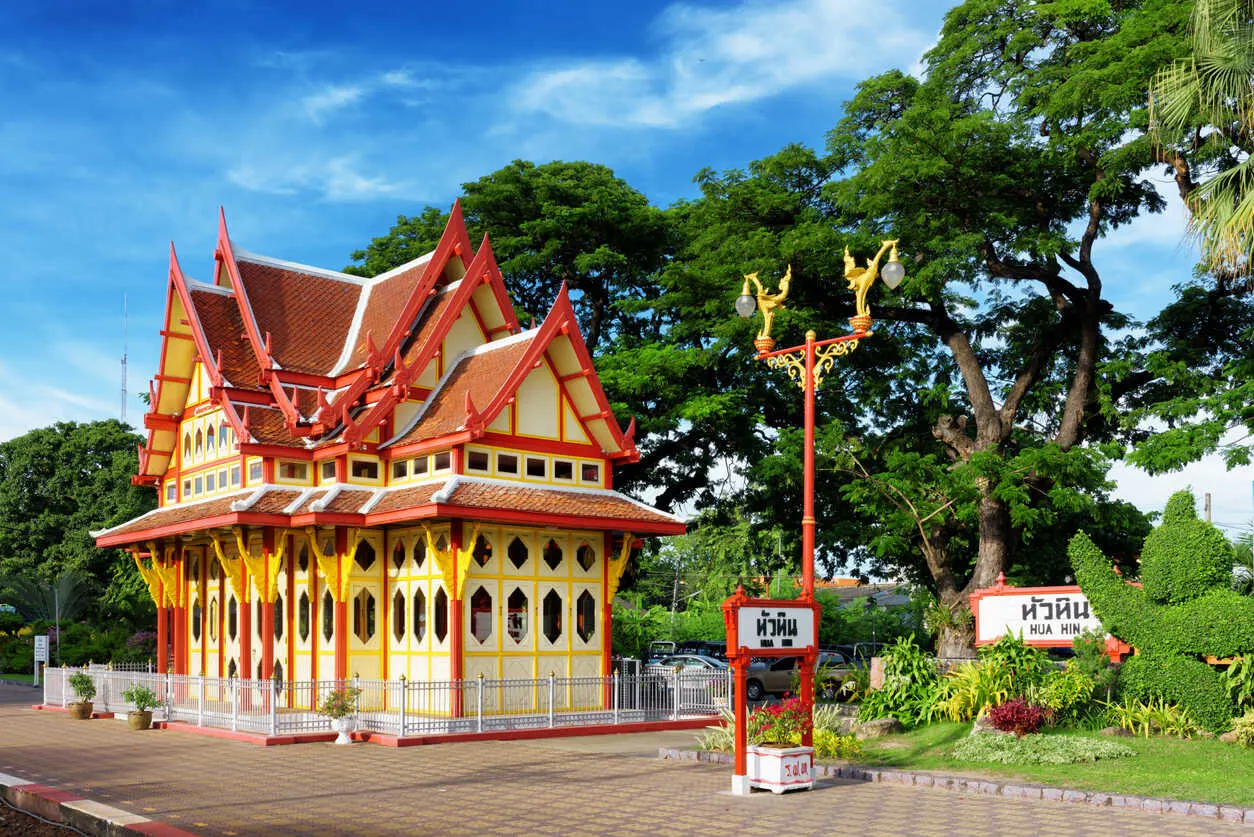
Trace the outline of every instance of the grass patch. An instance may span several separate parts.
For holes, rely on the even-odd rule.
[[[1073,789],[1140,795],[1223,804],[1254,806],[1254,786],[1247,781],[1254,772],[1254,750],[1206,739],[1144,738],[1117,739],[1136,754],[1130,757],[1060,765],[1019,763],[1000,765],[956,757],[953,750],[969,734],[969,723],[935,723],[901,734],[862,742],[865,756],[860,762],[876,766],[1002,778]],[[1093,738],[1091,731],[1057,730],[1047,733],[1047,737]]]
[[[0,675],[0,680],[30,684],[33,684],[33,673],[4,673]]]
[[[1034,734],[1023,736],[982,734],[966,737],[954,747],[954,757],[959,760],[1007,764],[1055,765],[1097,761],[1101,759],[1122,758],[1136,755],[1136,751],[1125,745],[1106,738],[1087,738],[1076,736],[1049,736]]]

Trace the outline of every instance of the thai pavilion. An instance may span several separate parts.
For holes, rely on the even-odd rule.
[[[630,552],[642,536],[683,533],[683,522],[612,490],[613,466],[638,459],[632,426],[620,430],[597,377],[565,287],[540,325],[521,329],[487,240],[473,251],[457,205],[436,250],[370,280],[251,254],[234,245],[220,217],[211,283],[186,278],[172,249],[159,371],[152,384],[136,483],[155,487],[159,508],[97,535],[97,545],[130,551],[158,608],[158,670],[179,674],[292,680],[360,678],[430,680],[610,674],[612,601]]]

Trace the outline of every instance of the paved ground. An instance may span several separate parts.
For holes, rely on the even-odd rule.
[[[1006,799],[948,791],[857,782],[827,782],[814,791],[778,796],[762,792],[740,798],[729,795],[730,770],[724,766],[658,760],[658,746],[690,746],[692,733],[662,733],[514,742],[481,742],[395,749],[364,744],[341,747],[326,743],[267,748],[173,731],[131,732],[121,720],[70,721],[64,714],[29,710],[36,690],[0,685],[0,772],[65,791],[199,834],[411,835],[552,834],[575,835],[731,834],[1005,835],[1250,835],[1250,827],[1190,817],[1096,808],[1066,803]]]

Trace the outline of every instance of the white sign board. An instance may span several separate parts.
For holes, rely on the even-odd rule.
[[[49,637],[46,635],[36,635],[34,638],[34,656],[35,662],[41,662],[45,663],[49,662]]]
[[[1004,635],[1021,636],[1028,644],[1046,644],[1069,645],[1074,638],[1086,630],[1102,631],[1101,623],[1093,616],[1087,599],[1081,591],[1052,593],[1038,592],[1025,592],[1021,594],[1001,594],[980,596],[977,603],[977,643],[992,642]]]
[[[745,606],[738,609],[738,638],[740,646],[752,650],[778,650],[795,649],[798,653],[817,642],[817,635],[813,609],[809,606],[773,606],[767,607]]]

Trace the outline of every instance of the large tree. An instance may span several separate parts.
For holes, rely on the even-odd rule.
[[[0,444],[0,579],[24,579],[36,583],[49,583],[66,574],[78,573],[91,581],[97,595],[87,613],[93,616],[119,616],[137,624],[150,613],[150,600],[134,566],[123,551],[97,549],[89,532],[116,525],[156,507],[153,491],[130,484],[135,470],[136,447],[143,439],[115,419],[89,423],[62,423],[39,429]]]

